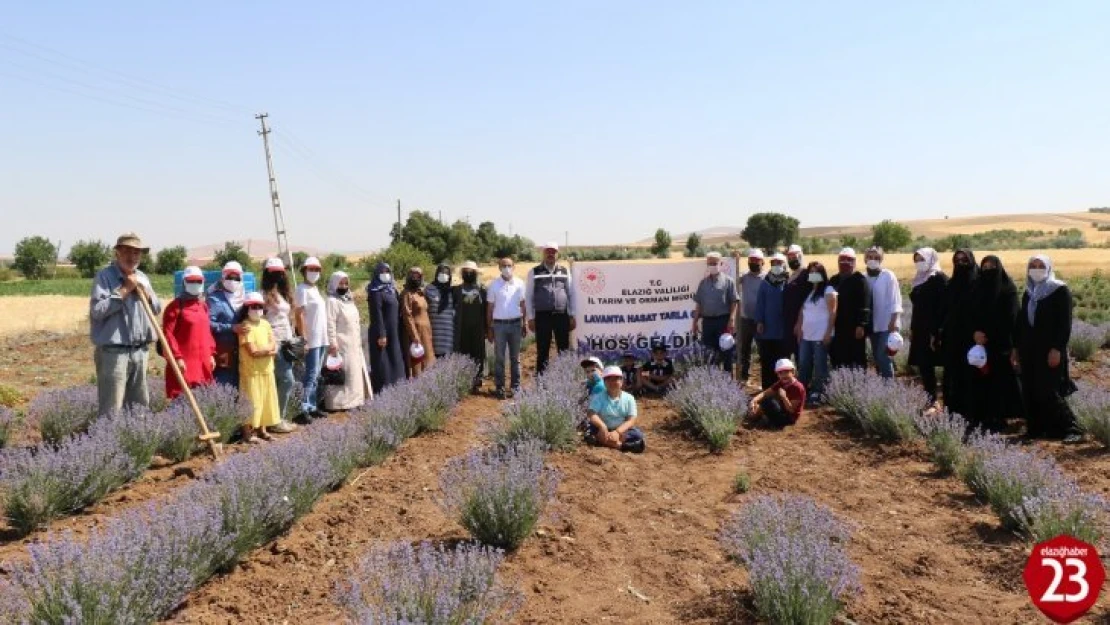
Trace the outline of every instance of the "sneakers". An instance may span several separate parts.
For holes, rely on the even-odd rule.
[[[639,454],[644,452],[645,448],[645,441],[641,439],[634,442],[630,442],[622,443],[620,451]]]
[[[506,399],[506,392],[504,388],[497,388],[495,391],[495,397],[498,399]]]
[[[1072,445],[1082,443],[1083,439],[1082,435],[1076,433],[1072,433],[1067,435],[1063,440],[1063,443],[1067,445]]]
[[[296,430],[297,426],[294,424],[283,420],[276,425],[269,428],[270,433],[283,434],[290,433]]]

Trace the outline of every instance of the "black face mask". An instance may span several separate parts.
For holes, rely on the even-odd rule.
[[[957,262],[954,266],[954,272],[957,274],[968,274],[971,270],[971,264],[967,262]]]
[[[796,259],[788,259],[788,265],[791,270],[798,270],[801,265],[801,261]]]
[[[750,263],[748,264],[749,270],[753,273],[758,273],[761,269],[762,265],[757,263]]]
[[[471,284],[475,283],[477,279],[477,273],[469,271],[462,272],[462,276],[464,283]]]
[[[979,271],[981,276],[982,277],[989,280],[995,278],[999,273],[999,268],[984,268]]]
[[[349,291],[349,289],[347,288],[337,288],[336,291],[337,295],[341,296],[341,297],[346,295]]]
[[[420,278],[408,277],[406,283],[410,288],[418,288],[421,284],[422,280]]]

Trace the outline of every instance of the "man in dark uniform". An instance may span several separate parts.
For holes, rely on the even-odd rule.
[[[856,253],[852,248],[844,247],[838,255],[838,267],[839,273],[831,278],[829,283],[837,291],[837,309],[835,323],[835,332],[829,350],[830,361],[833,368],[850,367],[866,369],[867,365],[866,352],[866,340],[871,323],[871,291],[869,283],[862,273],[856,271]]]
[[[537,375],[542,374],[547,365],[551,343],[554,337],[558,353],[570,349],[570,333],[575,327],[574,311],[575,303],[571,275],[567,267],[558,263],[558,244],[550,241],[543,249],[544,260],[528,272],[525,298],[528,330],[535,333],[537,352]]]

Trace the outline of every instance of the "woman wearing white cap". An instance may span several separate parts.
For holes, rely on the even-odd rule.
[[[481,386],[486,355],[487,315],[485,290],[478,281],[478,265],[473,261],[466,261],[461,268],[462,284],[453,287],[452,296],[456,309],[455,313],[454,342],[455,350],[468,356],[477,364],[478,368],[472,387],[472,393],[478,392]]]
[[[285,265],[279,258],[270,258],[264,263],[262,279],[262,292],[265,302],[264,316],[271,326],[279,348],[274,363],[279,404],[282,421],[271,429],[274,433],[289,433],[297,428],[285,418],[289,412],[299,412],[299,405],[290,409],[288,404],[295,382],[293,367],[292,344],[295,338],[293,330],[292,313],[293,298]]]
[[[370,395],[370,385],[361,344],[361,325],[358,310],[350,293],[349,277],[345,272],[337,271],[331,275],[328,284],[327,317],[328,357],[341,359],[344,373],[344,385],[326,385],[323,390],[324,408],[331,411],[351,410],[362,406]]]
[[[170,353],[163,356],[175,359],[189,387],[193,388],[214,383],[213,371],[215,363],[216,344],[209,327],[209,314],[207,305],[202,296],[204,291],[204,275],[197,265],[185,268],[182,293],[164,310],[162,322],[167,345]],[[174,399],[183,392],[176,375],[167,367],[165,381],[167,399]]]
[[[755,396],[751,401],[749,408],[751,417],[755,419],[763,417],[769,425],[779,428],[797,423],[806,399],[806,387],[796,378],[794,364],[788,359],[779,359],[773,367],[778,380],[771,386]]]
[[[239,313],[244,300],[243,271],[241,264],[235,261],[229,261],[223,266],[220,282],[212,286],[208,291],[209,325],[216,342],[216,360],[214,374],[216,382],[238,387],[239,381],[239,336],[236,330],[236,317]]]
[[[274,373],[274,357],[278,350],[271,327],[264,317],[265,301],[259,292],[251,292],[245,297],[243,306],[236,319],[245,330],[240,340],[240,393],[250,401],[252,412],[250,419],[243,427],[243,442],[256,443],[272,439],[266,428],[280,424],[280,410]]]
[[[299,419],[306,424],[315,418],[325,416],[318,410],[318,382],[323,363],[323,357],[328,345],[326,303],[317,286],[321,273],[321,262],[315,257],[308,257],[300,269],[305,282],[298,285],[295,296],[295,322],[300,335],[305,338],[305,369],[303,381],[304,392]]]

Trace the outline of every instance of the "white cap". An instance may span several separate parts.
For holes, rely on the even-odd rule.
[[[706,256],[706,259],[714,258],[717,259],[721,259],[722,255],[718,252],[714,251],[710,251]]]
[[[264,305],[264,299],[261,293],[256,291],[252,291],[245,296],[243,304],[246,305],[256,304],[259,305]]]
[[[241,276],[243,273],[243,269],[240,263],[236,261],[229,261],[223,266],[222,271],[222,275],[236,274]]]
[[[844,247],[839,251],[838,257],[848,257],[854,259],[856,258],[856,253],[854,249],[850,247]]]
[[[313,256],[309,256],[303,263],[303,267],[308,268],[313,268],[320,269],[322,266],[318,258]]]
[[[200,278],[200,282],[204,282],[204,276],[202,270],[197,266],[189,266],[185,268],[183,275],[183,280],[186,282],[190,281],[190,278]]]
[[[594,365],[602,369],[604,365],[600,359],[596,357],[589,357],[581,361],[581,366],[585,367],[589,365]]]
[[[284,264],[281,259],[275,257],[267,260],[264,265],[264,271],[271,271],[284,272],[285,268]]]
[[[778,360],[775,364],[774,370],[776,373],[788,370],[795,371],[795,366],[791,360],[787,358],[783,358]]]
[[[763,251],[757,248],[753,248],[748,250],[747,257],[750,259],[760,259],[760,260],[764,259],[764,255]]]
[[[969,351],[967,355],[968,364],[977,368],[981,368],[987,364],[987,353],[984,347],[980,345],[974,345]]]
[[[799,245],[795,244],[791,244],[787,249],[787,255],[794,254],[799,254],[799,255],[803,254],[803,248]]]
[[[735,339],[733,335],[729,333],[724,333],[720,335],[718,343],[721,351],[728,351],[732,349],[736,343]]]
[[[605,379],[612,377],[618,377],[623,379],[624,373],[622,369],[618,366],[609,366],[604,369],[602,373],[602,378]]]
[[[781,253],[774,253],[770,258],[771,262],[777,261],[785,263],[787,259],[786,260],[786,256]]]
[[[899,332],[891,332],[888,336],[886,343],[886,348],[889,354],[893,355],[899,352],[904,347],[904,339]]]
[[[543,247],[544,250],[553,249],[551,250],[559,251],[559,247],[557,243],[553,241],[548,241]]]
[[[477,270],[478,266],[475,262],[471,260],[467,260],[462,264],[461,269],[464,270]]]
[[[425,355],[425,351],[422,345],[417,343],[412,343],[410,346],[410,355],[413,360],[419,361],[423,359]]]
[[[328,355],[325,361],[325,367],[330,370],[334,371],[339,370],[343,368],[343,360],[341,356],[335,355]]]

